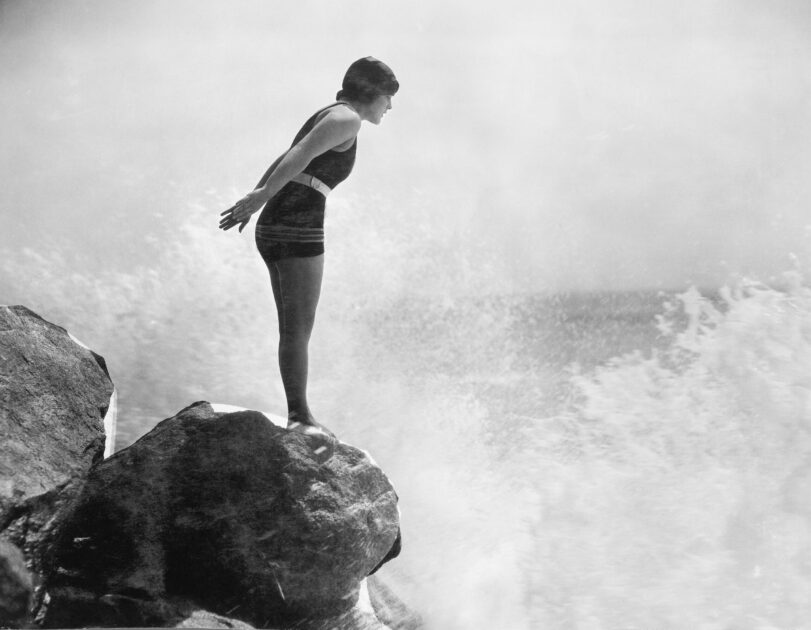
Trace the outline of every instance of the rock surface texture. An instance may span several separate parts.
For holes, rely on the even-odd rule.
[[[48,533],[60,510],[69,504],[75,489],[94,462],[102,458],[105,446],[104,418],[110,406],[114,390],[103,359],[77,342],[62,328],[48,322],[23,306],[0,306],[0,477],[0,540],[9,541],[22,551],[27,565],[33,571],[35,582],[41,578],[43,558],[47,553]]]
[[[314,456],[312,438],[276,426],[255,410],[221,414],[202,401],[166,420],[132,446],[95,465],[76,501],[60,526],[47,587],[51,599],[44,623],[51,627],[176,625],[183,622],[182,605],[170,602],[190,602],[198,608],[259,627],[301,625],[351,613],[357,601],[360,582],[399,546],[399,523],[396,493],[383,473],[364,452],[339,442],[331,459],[319,465]]]

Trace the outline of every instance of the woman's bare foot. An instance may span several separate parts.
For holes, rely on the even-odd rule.
[[[305,413],[297,412],[289,412],[287,430],[293,430],[312,435],[322,434],[334,439],[336,438],[335,434],[328,429],[323,425],[317,422],[309,411]]]
[[[309,444],[313,449],[313,455],[318,462],[323,463],[330,459],[334,454],[337,441],[336,436],[324,426],[317,422],[315,420],[310,413],[299,415],[293,412],[288,415],[288,430],[299,432],[313,439]]]

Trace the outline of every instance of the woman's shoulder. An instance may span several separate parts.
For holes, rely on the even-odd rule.
[[[316,113],[314,123],[317,124],[323,120],[323,121],[344,126],[355,126],[360,127],[362,121],[360,116],[356,110],[346,103],[339,101],[325,107],[320,110]]]
[[[342,103],[333,103],[312,115],[296,135],[291,146],[295,145],[308,136],[336,139],[336,144],[340,144],[356,136],[361,127],[361,118],[354,109]]]

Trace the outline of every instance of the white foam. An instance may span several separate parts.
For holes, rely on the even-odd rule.
[[[367,579],[365,578],[360,582],[359,597],[356,605],[358,609],[364,612],[370,613],[376,616],[376,614],[372,605],[368,589]]]
[[[111,456],[115,450],[115,446],[117,426],[117,391],[114,387],[103,422],[105,433],[105,441],[104,458]]]
[[[66,331],[69,338],[75,343],[81,347],[88,350],[92,351],[88,346],[78,339],[71,333],[68,331]]]

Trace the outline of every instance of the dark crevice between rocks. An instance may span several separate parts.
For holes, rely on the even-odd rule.
[[[30,509],[27,502],[19,505],[13,506],[3,515],[3,519],[0,522],[0,532],[6,534],[14,522],[26,516],[29,513]],[[12,540],[15,544],[19,544],[17,540]]]
[[[87,454],[88,452],[92,454],[91,463],[91,467],[104,460],[105,437],[97,437],[88,443],[83,451],[83,455]]]
[[[6,532],[12,525],[16,521],[38,511],[42,508],[47,508],[55,503],[61,493],[72,484],[73,480],[70,479],[39,495],[31,497],[16,505],[10,506],[0,522],[0,532]]]

